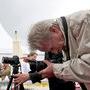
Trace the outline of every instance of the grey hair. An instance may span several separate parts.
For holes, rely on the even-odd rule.
[[[50,29],[51,26],[57,22],[53,19],[49,19],[47,20],[46,20],[39,22],[34,25],[33,26],[30,31],[29,35],[28,36],[28,44],[29,42],[30,49],[34,49],[34,50],[38,49],[38,44],[39,46],[40,41],[47,40],[50,38],[50,34],[51,34],[49,29]]]

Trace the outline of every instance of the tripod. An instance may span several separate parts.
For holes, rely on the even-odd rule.
[[[13,73],[11,74],[16,74],[20,71],[18,71],[20,66],[21,65],[13,65]],[[21,84],[18,86],[17,87],[15,83],[14,85],[14,90],[24,90],[23,84]],[[10,78],[7,88],[7,90],[10,90],[10,88],[13,78],[14,78],[13,75],[10,77]]]

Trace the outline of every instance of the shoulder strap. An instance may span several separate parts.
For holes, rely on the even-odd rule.
[[[61,17],[63,26],[66,39],[66,47],[67,55],[66,53],[67,60],[71,60],[70,59],[69,46],[68,43],[68,27],[67,22],[65,18],[66,17]],[[82,90],[87,90],[86,85],[85,87],[84,83],[79,83],[80,87],[81,85]]]
[[[68,27],[65,17],[61,17],[64,30],[64,31],[66,38],[66,46],[67,56],[66,54],[67,60],[70,60],[70,55],[69,51],[68,38]]]

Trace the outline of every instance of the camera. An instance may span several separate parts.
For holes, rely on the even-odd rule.
[[[19,59],[19,57],[18,56],[14,56],[12,57],[2,57],[2,63],[13,65],[16,65],[20,64]]]
[[[46,68],[48,66],[42,61],[35,61],[37,60],[32,61],[28,60],[28,61],[30,65],[31,73],[32,73],[36,71],[37,71],[37,72],[42,70]],[[54,60],[49,61],[51,62],[54,63],[58,63]]]
[[[30,64],[30,68],[32,73],[36,71],[40,71],[48,66],[42,61],[32,61],[28,60],[29,64]]]

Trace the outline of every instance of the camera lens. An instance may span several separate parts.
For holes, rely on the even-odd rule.
[[[16,65],[20,64],[19,59],[19,57],[17,56],[13,56],[12,58],[10,57],[3,57],[2,59],[2,63],[11,64],[12,65]]]

